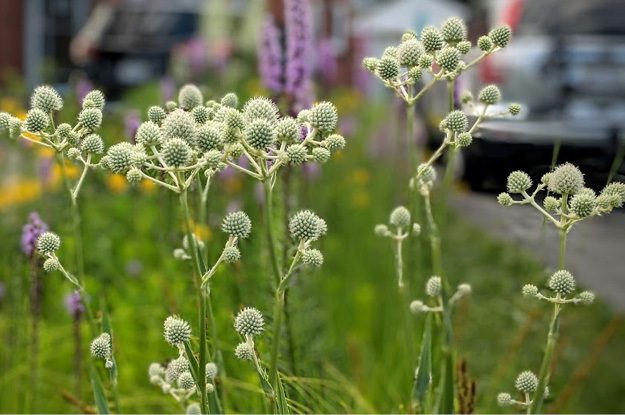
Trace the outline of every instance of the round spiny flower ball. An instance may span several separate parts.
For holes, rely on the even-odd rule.
[[[493,105],[498,103],[501,97],[500,89],[495,85],[488,85],[482,89],[479,93],[478,98],[481,102],[487,105]]]
[[[465,40],[467,35],[467,29],[464,21],[458,18],[452,17],[444,22],[441,29],[441,33],[444,40],[448,43],[452,45]]]
[[[189,323],[177,317],[173,316],[169,316],[164,323],[164,337],[166,341],[170,344],[175,346],[181,344],[183,344],[189,340],[191,336],[191,328]]]
[[[292,144],[286,148],[286,153],[289,161],[295,165],[299,165],[306,161],[307,152],[307,148],[303,145],[299,144]]]
[[[447,46],[438,54],[437,59],[439,66],[449,72],[451,72],[457,69],[460,62],[461,57],[461,53],[456,47]]]
[[[594,190],[590,188],[586,187],[584,187],[579,191],[577,195],[583,195],[587,196],[596,197],[596,194]]]
[[[165,368],[159,363],[154,362],[149,365],[148,372],[150,378],[154,377],[154,376],[158,377],[162,377],[163,376],[165,372]]]
[[[93,133],[86,136],[83,140],[81,144],[81,150],[86,153],[95,154],[102,154],[104,151],[104,144],[102,138],[98,135]]]
[[[590,216],[593,212],[597,204],[595,196],[588,194],[582,194],[580,193],[572,197],[569,203],[571,211],[579,217],[582,218]]]
[[[553,212],[557,211],[560,205],[560,201],[554,197],[552,196],[547,196],[544,200],[543,204],[544,208],[548,211]]]
[[[552,172],[550,172],[543,174],[541,177],[541,183],[547,186],[548,186],[553,174]]]
[[[421,35],[421,41],[423,45],[426,52],[431,52],[439,50],[443,47],[443,41],[442,36],[439,30],[432,26],[427,26],[422,30]]]
[[[436,172],[433,167],[425,163],[421,163],[417,169],[417,177],[424,183],[433,183],[436,179]]]
[[[433,65],[434,61],[433,57],[431,55],[427,54],[421,54],[418,60],[418,66],[423,69],[427,69],[431,67]]]
[[[10,120],[9,121],[9,134],[10,138],[16,138],[21,134],[21,130],[23,126],[22,122],[19,118],[11,116]]]
[[[424,52],[423,47],[419,41],[415,39],[413,39],[402,42],[398,48],[398,57],[400,65],[404,66],[409,67],[417,66],[419,57]]]
[[[249,217],[244,211],[238,211],[227,214],[222,223],[222,230],[230,236],[234,236],[238,238],[243,239],[247,238],[251,232],[252,228],[252,223]]]
[[[302,262],[306,265],[317,267],[321,267],[324,259],[323,255],[320,250],[314,249],[305,249],[302,254]]]
[[[203,152],[205,152],[216,149],[223,144],[223,129],[219,127],[219,124],[211,123],[212,124],[204,125],[200,126],[197,130],[196,137],[196,142],[199,149]]]
[[[300,140],[300,128],[297,122],[298,121],[291,117],[285,117],[280,119],[276,127],[276,133],[277,137],[280,141],[284,141],[288,143],[294,143]]]
[[[218,168],[222,161],[223,157],[223,155],[221,151],[217,150],[210,150],[204,156],[207,164],[209,167],[214,169]]]
[[[236,331],[243,336],[254,336],[260,334],[264,328],[264,320],[262,314],[256,309],[252,307],[246,307],[237,314],[234,325]]]
[[[377,58],[373,57],[365,57],[363,60],[363,67],[368,71],[374,74],[377,69],[379,61]]]
[[[493,43],[495,45],[503,49],[509,42],[511,38],[511,30],[509,26],[505,25],[492,29],[489,33],[489,37]]]
[[[166,118],[167,114],[163,108],[159,106],[153,106],[149,108],[147,113],[149,121],[150,121],[158,125],[160,125],[165,118]]]
[[[238,359],[243,360],[252,360],[252,359],[254,355],[254,351],[253,347],[249,344],[244,342],[245,343],[240,343],[235,349],[235,355]]]
[[[45,130],[49,125],[49,119],[48,115],[40,109],[36,108],[28,111],[25,121],[25,125],[27,130],[31,132],[40,132]]]
[[[170,113],[178,109],[178,105],[176,102],[172,101],[168,101],[165,105],[166,110]]]
[[[507,207],[512,205],[513,201],[512,197],[507,193],[503,192],[504,193],[500,193],[497,197],[498,203],[502,206]]]
[[[523,296],[528,297],[535,297],[538,293],[538,289],[535,285],[529,284],[527,284],[522,287],[522,292]]]
[[[126,178],[129,184],[133,185],[141,182],[143,178],[141,170],[136,167],[131,167],[126,174]]]
[[[83,109],[92,108],[96,108],[96,106],[94,102],[90,100],[84,98],[82,106]]]
[[[137,144],[133,147],[133,151],[131,153],[131,165],[136,167],[141,168],[146,161],[148,157],[142,144]]]
[[[272,125],[276,123],[278,119],[278,109],[274,102],[264,97],[256,97],[247,101],[242,110],[244,118],[249,122],[261,119],[270,122]]]
[[[618,195],[606,195],[602,194],[597,197],[596,202],[599,209],[605,212],[609,212],[615,207],[616,207],[621,203]]]
[[[338,134],[332,134],[325,139],[322,143],[323,146],[333,153],[333,152],[344,149],[346,142],[344,137]]]
[[[579,298],[583,304],[584,304],[588,305],[593,303],[595,298],[595,294],[591,292],[587,291],[585,291],[579,294]]]
[[[236,94],[231,92],[232,93],[227,93],[221,100],[221,105],[226,106],[232,108],[236,108],[238,105],[238,98]]]
[[[240,258],[240,251],[237,247],[233,246],[226,246],[223,251],[223,258],[225,262],[229,263],[233,263],[237,262]]]
[[[68,159],[73,160],[77,160],[81,155],[81,151],[77,148],[73,147],[68,149],[67,154]]]
[[[196,123],[201,124],[202,124],[206,123],[209,119],[210,112],[207,108],[201,105],[194,107],[191,113],[191,114]]]
[[[418,35],[416,31],[412,30],[406,30],[408,31],[404,32],[401,38],[401,41],[402,43],[410,40],[418,40]]]
[[[459,42],[456,46],[457,48],[463,55],[465,55],[470,51],[471,47],[472,46],[470,41],[465,41],[467,40]]]
[[[421,79],[422,75],[422,70],[423,69],[418,66],[417,66],[410,68],[408,72],[408,79],[410,83],[414,84],[418,82]]]
[[[625,183],[618,182],[614,182],[609,184],[601,191],[601,195],[606,196],[617,196],[618,199],[612,198],[615,202],[612,207],[622,207],[625,202]]]
[[[190,84],[186,84],[180,89],[178,97],[178,101],[181,107],[188,110],[195,108],[197,106],[202,105],[203,101],[203,97],[202,93],[197,86]]]
[[[399,64],[398,60],[393,57],[383,57],[379,60],[376,71],[378,76],[383,80],[391,80],[399,75]]]
[[[468,104],[469,102],[473,101],[473,94],[469,91],[463,91],[460,97],[460,101],[464,104]]]
[[[108,359],[111,355],[111,336],[107,333],[103,333],[94,339],[91,343],[90,347],[91,353],[94,357],[102,359]]]
[[[242,114],[237,110],[233,108],[223,106],[215,113],[214,121],[218,122],[222,122],[229,128],[237,128],[239,129],[244,127],[245,121]]]
[[[5,132],[9,130],[10,128],[11,121],[13,117],[11,114],[4,112],[0,112],[0,132]],[[59,127],[60,129],[60,124]],[[71,126],[70,129],[71,131]],[[58,127],[57,130],[58,132]]]
[[[297,121],[302,125],[303,125],[310,122],[311,111],[308,109],[304,109],[299,112],[297,116]]]
[[[382,54],[382,58],[390,58],[397,59],[397,47],[393,46],[390,46],[386,47]]]
[[[159,145],[162,141],[162,130],[156,122],[152,121],[148,121],[142,123],[137,130],[135,137],[137,143],[143,144],[147,146]]]
[[[31,97],[31,107],[41,110],[48,114],[54,111],[60,110],[63,106],[63,101],[61,97],[55,89],[50,86],[44,85],[45,86],[40,86],[35,89]]]
[[[289,229],[293,238],[297,240],[302,240],[315,239],[319,237],[323,230],[320,227],[320,218],[314,213],[309,210],[302,210],[291,217],[289,224]]]
[[[197,403],[192,403],[186,407],[185,414],[188,415],[201,415],[202,413],[202,411],[200,405]]]
[[[92,131],[100,127],[102,120],[102,111],[98,108],[86,108],[81,111],[78,116],[78,120],[81,125],[86,128]]]
[[[575,290],[575,280],[573,276],[568,271],[564,270],[559,270],[552,275],[549,280],[549,286],[554,292],[565,295],[569,294]]]
[[[482,36],[478,39],[477,44],[479,49],[484,52],[489,52],[493,45],[493,43],[489,36]]]
[[[212,362],[210,362],[206,364],[205,369],[206,378],[214,380],[216,377],[218,373],[218,368],[216,364]]]
[[[569,163],[566,163],[559,166],[554,170],[550,179],[548,187],[550,191],[560,194],[564,194],[573,195],[579,192],[584,186],[584,178],[582,172],[575,166]]]
[[[134,150],[133,146],[127,142],[123,142],[114,145],[109,148],[107,152],[107,160],[106,164],[112,172],[117,173],[125,173],[131,165],[131,155]]]
[[[395,226],[400,227],[405,227],[410,225],[411,217],[409,210],[403,206],[398,206],[390,213],[389,223]]]
[[[330,158],[331,157],[331,153],[328,149],[321,147],[317,147],[312,150],[312,155],[315,162],[322,164],[326,163]]]
[[[231,158],[235,160],[240,158],[243,154],[244,150],[244,147],[239,143],[235,143],[231,145],[230,145],[228,149],[228,153]]]
[[[37,249],[42,255],[53,253],[59,249],[61,242],[60,237],[56,234],[52,232],[45,232],[38,237],[37,242]]]
[[[97,90],[93,90],[88,93],[85,96],[83,100],[83,106],[85,101],[90,101],[93,103],[94,107],[103,110],[105,103],[105,99],[104,95],[101,91]]]
[[[511,103],[508,108],[509,113],[514,116],[518,115],[521,111],[521,106],[517,103]]]
[[[210,394],[214,392],[215,388],[213,384],[211,383],[207,383],[206,386],[206,392]]]
[[[238,129],[228,128],[224,127],[223,134],[223,139],[224,143],[231,144],[237,143],[241,135]]]
[[[387,225],[383,224],[377,224],[374,229],[374,233],[378,236],[384,237],[390,234],[390,232]]]
[[[336,107],[330,102],[319,102],[311,108],[310,121],[311,125],[320,131],[323,132],[329,133],[333,131],[337,128],[338,118]]]
[[[245,138],[251,147],[261,150],[261,149],[265,149],[271,145],[276,141],[276,133],[273,124],[265,119],[260,118],[253,121],[246,126],[244,133]]]
[[[176,138],[168,140],[162,148],[163,153],[163,158],[167,165],[173,167],[183,167],[188,165],[191,159],[192,154],[192,150],[188,143],[182,139]]]
[[[538,385],[538,380],[535,374],[530,371],[522,371],[518,376],[515,382],[515,387],[520,391],[526,393],[531,393],[535,391]]]
[[[433,276],[428,279],[428,280],[426,284],[426,294],[431,297],[436,297],[440,295],[441,291],[441,278],[437,276]]]
[[[468,120],[465,113],[460,110],[454,110],[447,115],[444,120],[445,122],[446,128],[452,131],[457,132],[464,132],[468,127]]]
[[[189,370],[189,362],[186,357],[182,356],[180,356],[180,357],[170,362],[169,368],[175,375],[175,379],[178,379],[181,375]]]
[[[507,183],[507,188],[510,193],[521,193],[529,189],[532,185],[532,181],[529,175],[522,171],[514,171],[508,176]]]
[[[185,111],[177,109],[167,115],[162,124],[164,134],[166,140],[177,138],[185,141],[190,144],[194,141],[194,134],[195,122],[191,114]]]
[[[53,258],[48,258],[43,264],[43,268],[45,272],[53,272],[59,269],[60,264],[59,264],[58,260],[57,260]]]
[[[457,290],[460,293],[464,295],[467,295],[472,293],[472,289],[471,285],[467,283],[463,283],[458,285]]]
[[[457,135],[456,140],[456,144],[460,147],[468,147],[472,142],[472,136],[469,132],[464,132]]]
[[[411,302],[409,306],[410,311],[414,314],[418,314],[423,311],[424,307],[424,303],[422,301],[418,300],[415,300]]]
[[[195,382],[193,378],[193,377],[189,371],[186,371],[179,376],[177,381],[180,388],[187,390],[191,389],[195,386]]]
[[[499,393],[497,396],[497,401],[500,406],[508,406],[512,405],[512,398],[510,394],[508,393]]]

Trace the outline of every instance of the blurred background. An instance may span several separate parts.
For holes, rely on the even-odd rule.
[[[324,269],[298,281],[290,300],[293,362],[305,362],[291,374],[329,379],[326,388],[352,392],[336,397],[326,390],[301,391],[316,412],[385,412],[402,410],[395,405],[408,385],[399,351],[404,346],[392,327],[399,318],[390,247],[373,236],[373,225],[385,221],[392,207],[406,202],[405,114],[402,103],[361,67],[364,56],[380,56],[387,46],[398,44],[403,32],[440,24],[451,15],[466,19],[472,43],[496,25],[509,24],[514,34],[510,45],[459,77],[456,96],[495,82],[502,90],[504,109],[512,101],[523,105],[519,118],[486,121],[471,146],[463,150],[456,174],[458,181],[450,206],[441,206],[446,269],[453,283],[473,283],[475,297],[461,307],[457,322],[461,356],[477,384],[476,411],[497,411],[495,393],[510,386],[518,370],[538,367],[547,323],[545,307],[523,301],[518,293],[525,282],[543,285],[547,270],[556,266],[557,238],[531,209],[503,209],[495,200],[511,170],[524,169],[536,180],[553,166],[568,160],[580,166],[590,187],[599,190],[609,181],[625,181],[625,2],[618,0],[288,0],[1,0],[0,5],[0,109],[24,118],[31,90],[41,83],[53,85],[65,98],[64,118],[73,119],[85,94],[95,87],[105,92],[108,101],[101,135],[108,144],[131,140],[151,105],[165,105],[187,81],[199,85],[208,99],[233,91],[243,100],[261,94],[274,98],[285,112],[295,113],[317,101],[332,100],[339,110],[340,130],[349,142],[345,151],[326,165],[292,172],[284,209],[312,208],[329,221],[330,233],[324,244]],[[194,310],[184,300],[189,288],[182,278],[186,270],[170,256],[181,238],[175,199],[146,184],[131,189],[121,177],[100,171],[89,176],[82,202],[86,251],[86,267],[92,291],[106,296],[118,337],[122,403],[127,412],[177,410],[147,379],[147,365],[169,353],[158,330],[169,310]],[[42,314],[42,370],[37,388],[51,398],[35,407],[42,412],[66,412],[74,409],[62,391],[88,401],[88,389],[72,385],[72,311],[64,308],[69,289],[56,275],[46,277],[40,290],[44,313],[29,308],[28,258],[20,250],[21,229],[33,211],[61,235],[70,229],[60,175],[52,154],[4,139],[0,144],[0,236],[4,242],[0,255],[0,356],[0,412],[23,412],[29,399],[27,352],[29,322],[35,312]],[[570,237],[570,267],[582,285],[597,292],[603,301],[591,308],[567,310],[552,388],[559,391],[548,410],[564,412],[625,412],[625,337],[621,314],[625,309],[624,260],[625,216],[618,212],[580,224]],[[219,217],[234,206],[242,207],[260,222],[262,201],[253,183],[229,169],[221,175],[211,200],[212,222],[203,235],[219,249]],[[243,302],[270,311],[271,295],[248,289],[246,281],[264,280],[254,272],[266,260],[260,257],[222,277],[214,291],[228,293],[218,300],[224,322]],[[445,85],[438,85],[417,104],[417,140],[425,149],[433,149],[441,139],[438,125],[447,110]],[[296,18],[304,39],[299,58],[304,64],[303,80],[295,88],[284,81],[286,22]],[[231,360],[242,398],[234,410],[248,412],[263,399],[248,368]],[[262,251],[262,235],[255,236],[247,249]]]

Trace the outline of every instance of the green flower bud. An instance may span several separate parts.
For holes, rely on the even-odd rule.
[[[566,163],[559,166],[554,170],[550,179],[548,187],[550,191],[560,194],[564,194],[573,195],[579,192],[584,186],[584,177],[580,170],[575,166],[569,163]]]
[[[431,68],[434,62],[434,60],[432,56],[428,54],[421,54],[419,57],[418,61],[418,65],[420,68],[427,69]]]
[[[463,132],[467,130],[468,126],[468,120],[465,113],[460,110],[454,110],[447,115],[444,120],[445,122],[446,128],[452,131],[457,132]]]
[[[67,150],[67,155],[68,159],[72,160],[76,160],[81,156],[81,152],[78,148],[72,147]]]
[[[465,55],[470,51],[471,47],[472,46],[470,41],[465,41],[467,40],[459,42],[456,46],[457,48],[461,53],[461,54]]]
[[[312,154],[314,161],[320,164],[323,164],[329,160],[331,156],[331,152],[327,149],[322,147],[317,147],[312,150]]]
[[[137,130],[135,137],[137,143],[145,144],[143,145],[148,146],[155,146],[161,144],[163,139],[163,135],[161,129],[157,123],[153,121],[148,121],[141,124]],[[159,107],[152,107],[155,108],[161,108]]]
[[[460,62],[461,57],[461,53],[458,49],[454,47],[448,46],[443,49],[437,56],[437,61],[440,67],[449,72],[451,72],[457,69]]]
[[[400,65],[408,67],[412,67],[417,65],[419,57],[424,52],[423,47],[419,41],[415,39],[411,39],[413,40],[408,40],[400,44],[397,52]]]
[[[307,109],[303,109],[305,110],[302,110],[298,113],[297,120],[301,125],[303,125],[310,122],[311,111]]]
[[[437,276],[433,276],[428,279],[428,280],[426,284],[426,294],[431,297],[436,297],[440,295],[441,291],[441,278]]]
[[[164,109],[159,106],[153,106],[149,108],[147,113],[149,121],[150,121],[160,126],[163,120],[166,118],[167,114]]]
[[[441,34],[439,30],[432,26],[427,26],[422,30],[421,35],[421,41],[423,45],[426,52],[431,52],[436,51],[442,49],[443,45],[443,39]]]
[[[226,246],[223,251],[223,258],[225,262],[229,263],[233,263],[237,262],[240,258],[240,250],[235,246]]]
[[[538,385],[538,379],[535,374],[530,371],[525,371],[520,373],[517,378],[515,382],[515,387],[520,391],[526,393],[531,393],[535,391]]]
[[[423,163],[418,166],[417,171],[417,176],[423,183],[428,184],[433,183],[436,179],[436,172],[433,167],[425,163]]]
[[[111,341],[111,336],[107,333],[102,333],[101,335],[95,338],[92,342],[90,346],[91,354],[95,357],[101,359],[106,359],[110,358],[112,352]]]
[[[509,26],[505,25],[506,26],[502,26],[492,29],[489,33],[489,37],[495,46],[503,48],[508,44],[511,38],[511,30]]]
[[[554,292],[565,295],[569,294],[575,290],[575,279],[568,271],[564,270],[559,270],[552,275],[549,280],[549,286]]]
[[[196,142],[199,149],[203,152],[205,152],[219,148],[223,143],[223,129],[218,127],[218,125],[214,123],[210,123],[212,124],[203,125],[198,128],[196,132]]]
[[[102,154],[104,151],[104,144],[102,138],[98,135],[93,133],[86,136],[83,140],[81,144],[81,150],[86,153],[91,154]]]
[[[252,307],[246,307],[237,314],[234,325],[236,331],[243,336],[254,336],[260,334],[264,328],[264,320],[262,314],[256,309]]]
[[[560,201],[554,197],[552,196],[547,196],[544,201],[543,204],[545,209],[550,212],[555,212],[560,206]]]
[[[243,360],[252,360],[254,353],[253,347],[249,344],[245,342],[240,344],[236,347],[235,351],[235,355],[238,359]]]
[[[47,129],[49,125],[49,116],[45,112],[40,109],[35,108],[30,110],[27,115],[25,121],[26,130],[31,132],[36,133],[43,131]]]
[[[241,136],[238,129],[228,128],[224,128],[223,133],[223,142],[229,144],[236,144]],[[263,121],[265,120],[261,120],[259,121]]]
[[[326,230],[325,222],[314,213],[309,210],[302,210],[291,217],[289,224],[289,229],[292,236],[295,240],[315,240],[320,236],[324,234]]]
[[[31,97],[31,107],[34,109],[38,109],[42,111],[47,114],[60,110],[63,106],[63,101],[61,97],[55,89],[50,86],[44,85],[36,88],[33,93]]]
[[[579,294],[579,298],[583,304],[589,305],[593,303],[595,298],[595,294],[591,292],[587,291],[585,291]]]
[[[295,143],[300,141],[300,128],[297,122],[298,121],[291,117],[284,117],[278,121],[276,128],[276,133],[278,140],[287,142],[288,143]]]
[[[100,127],[102,120],[102,111],[98,108],[86,108],[81,111],[78,116],[78,120],[81,125],[87,129],[93,131]]]
[[[367,57],[363,59],[363,67],[368,71],[372,73],[375,73],[377,69],[378,65],[379,62],[377,58],[373,57]]]
[[[292,144],[286,148],[286,153],[289,161],[295,165],[299,165],[306,161],[307,152],[307,148],[303,145],[299,144]]]
[[[45,272],[49,272],[47,273],[53,272],[59,269],[60,265],[58,260],[54,258],[48,258],[43,264],[43,268]]]
[[[230,157],[234,160],[238,159],[243,155],[244,151],[244,147],[239,143],[235,143],[231,145],[230,145],[228,149],[228,153]]]
[[[482,36],[478,39],[477,44],[479,49],[484,52],[489,52],[492,47],[493,43],[489,36]]]
[[[458,134],[456,138],[456,144],[460,147],[468,147],[472,142],[472,136],[471,134],[467,132],[463,132],[463,133]]]
[[[302,254],[302,260],[303,264],[314,267],[321,267],[324,259],[322,254],[319,250],[315,249],[305,249]]]
[[[178,105],[176,102],[172,101],[168,101],[167,103],[166,101],[165,107],[168,113],[170,113],[178,109]]]
[[[507,193],[500,193],[497,198],[499,204],[505,207],[511,206],[513,202],[513,200],[511,196]]]
[[[238,105],[238,98],[236,94],[231,92],[224,95],[224,96],[221,100],[221,105],[224,106],[232,108],[236,108]]]
[[[59,236],[57,234],[50,232],[45,232],[38,237],[37,242],[37,250],[43,255],[54,253],[56,251],[60,248],[61,241]]]
[[[162,153],[163,159],[168,166],[177,168],[186,166],[190,163],[192,155],[192,150],[188,143],[182,139],[178,138],[171,138],[162,146]]]
[[[402,206],[397,206],[391,213],[389,219],[389,224],[399,227],[406,227],[410,225],[411,220],[411,216],[409,211],[406,207]]]
[[[422,76],[422,68],[418,66],[417,66],[410,68],[408,72],[408,79],[412,85],[418,82],[419,82]]]
[[[180,89],[178,97],[178,101],[181,107],[185,109],[190,110],[202,104],[204,100],[202,93],[197,86],[190,84],[186,84]]]
[[[136,167],[131,167],[126,174],[126,178],[128,182],[128,183],[132,185],[140,183],[142,181],[143,177],[141,170]]]
[[[205,107],[201,105],[195,107],[191,110],[191,114],[196,123],[201,124],[203,124],[210,120],[210,111]]]
[[[331,102],[320,102],[311,108],[310,121],[311,125],[322,132],[329,133],[333,131],[337,128],[338,120],[338,116],[336,108]]]
[[[377,224],[374,229],[374,233],[378,236],[385,237],[389,235],[391,233],[390,232],[387,225],[383,224]]]
[[[410,311],[414,314],[418,314],[422,312],[424,309],[424,304],[422,301],[418,300],[415,300],[411,302],[409,306]]]
[[[487,105],[494,105],[498,103],[501,97],[500,89],[495,85],[488,85],[482,89],[479,93],[478,98],[481,102]]]
[[[602,190],[601,195],[604,196],[617,196],[610,199],[615,203],[611,203],[613,207],[618,207],[618,208],[622,207],[625,202],[625,183],[618,182],[614,182],[609,184]]]
[[[389,80],[393,79],[399,75],[399,63],[396,58],[390,57],[384,57],[379,60],[377,67],[377,75],[383,80]]]
[[[209,167],[214,169],[218,168],[221,163],[223,159],[223,155],[221,151],[215,149],[213,150],[209,150],[205,155],[206,162]]]
[[[164,135],[164,140],[167,141],[173,139],[179,139],[184,140],[187,144],[192,145],[194,142],[194,137],[195,121],[190,113],[179,109],[176,109],[168,114],[162,123],[162,127]]]
[[[497,400],[499,405],[502,406],[508,406],[512,405],[512,398],[510,394],[508,393],[499,393],[497,396]]]
[[[256,97],[247,101],[243,108],[243,116],[247,122],[250,122],[261,119],[266,121],[274,125],[278,119],[278,107],[270,100],[263,97]]]
[[[105,99],[104,95],[101,91],[97,90],[93,90],[88,93],[85,96],[83,100],[83,106],[85,101],[90,101],[93,103],[94,107],[102,111],[105,105]]]
[[[234,236],[240,239],[244,239],[248,237],[251,232],[252,228],[252,223],[248,215],[245,212],[239,211],[237,212],[229,213],[224,219],[222,223],[222,230],[230,236]]]
[[[190,340],[191,334],[191,328],[188,322],[185,321],[178,317],[173,316],[169,316],[164,323],[164,337],[167,342],[173,346],[181,345],[185,343]]]
[[[529,284],[527,284],[523,286],[522,290],[523,296],[528,297],[535,297],[538,293],[538,289],[535,285]]]
[[[122,142],[109,147],[106,158],[106,166],[114,173],[124,173],[130,168],[131,164],[131,155],[134,150],[133,146],[127,142]]]
[[[532,181],[528,174],[522,171],[513,171],[508,177],[507,184],[507,188],[510,193],[521,193],[529,189],[532,185]]]
[[[508,111],[511,115],[516,116],[521,112],[521,107],[519,104],[515,103],[511,103],[508,108]]]
[[[444,40],[448,43],[452,45],[465,40],[467,35],[467,29],[464,21],[458,18],[453,17],[446,20],[443,24],[441,29],[441,33]]]
[[[595,196],[590,194],[584,194],[580,193],[572,197],[569,202],[570,210],[576,215],[581,218],[587,217],[591,215],[597,205]]]
[[[333,153],[344,148],[346,144],[344,137],[338,134],[332,134],[325,139],[322,143],[323,146]]]

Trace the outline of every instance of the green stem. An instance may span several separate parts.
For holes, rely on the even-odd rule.
[[[438,227],[434,219],[432,209],[430,193],[429,189],[422,192],[425,202],[426,218],[428,225],[430,238],[430,244],[432,259],[432,269],[434,274],[443,278],[443,274],[442,259],[440,247],[440,237]]]
[[[415,109],[413,103],[406,106],[407,144],[409,150],[410,158],[409,170],[411,179],[416,174],[417,168],[421,161],[421,155],[414,137],[414,115]],[[422,255],[420,242],[415,238],[411,238],[408,242],[407,246],[408,256],[408,278],[412,281],[420,281],[420,274],[422,267]],[[415,188],[413,192],[409,192],[410,206],[411,219],[418,224],[421,219],[422,213],[420,199],[418,193],[418,189]]]
[[[273,195],[271,183],[271,178],[267,178],[263,181],[263,185],[265,200],[265,209],[264,209],[266,225],[266,230],[268,242],[270,256],[276,287],[279,285],[282,278],[276,247],[277,244],[275,238],[275,234],[273,224]]]
[[[269,381],[273,388],[277,391],[278,371],[278,359],[280,343],[281,333],[282,318],[284,310],[285,291],[277,288],[274,307],[273,320],[273,329],[271,357],[270,364]]]
[[[456,158],[457,158],[458,148],[454,146],[448,156],[443,181],[443,192],[442,196],[443,204],[447,199],[451,191]],[[452,112],[455,108],[454,104],[455,80],[453,78],[448,81],[448,112]]]

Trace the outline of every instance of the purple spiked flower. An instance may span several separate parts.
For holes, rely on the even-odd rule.
[[[68,313],[72,316],[80,315],[85,311],[80,294],[77,290],[72,293],[70,293],[65,296],[65,303]]]
[[[299,90],[305,87],[311,75],[312,66],[309,64],[312,50],[312,19],[310,5],[308,0],[284,0],[286,43],[286,68],[285,75],[286,81],[285,90],[287,93],[296,95]]]
[[[21,250],[30,257],[32,257],[36,249],[37,241],[38,237],[49,229],[47,224],[40,219],[38,213],[32,212],[29,216],[29,222],[23,227],[21,239]]]
[[[283,53],[280,42],[280,31],[276,24],[275,19],[271,16],[267,16],[263,24],[261,32],[260,41],[258,47],[258,68],[263,85],[275,94],[281,93],[284,88],[282,64],[283,64]]]

